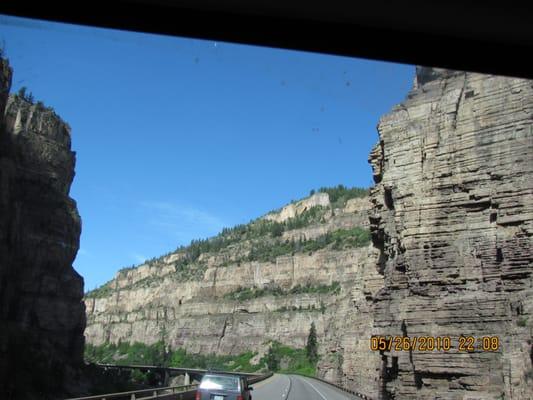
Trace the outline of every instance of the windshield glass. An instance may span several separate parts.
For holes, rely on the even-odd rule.
[[[238,378],[229,376],[205,376],[202,380],[200,385],[200,389],[208,389],[229,390],[239,390]]]
[[[313,399],[351,400],[353,391],[371,399],[533,399],[533,81],[425,65],[416,66],[221,41],[211,28],[203,39],[41,21],[0,14],[0,400],[68,398],[201,381],[203,400],[249,397],[248,374],[277,374],[255,387],[253,400]],[[412,48],[439,49],[437,41],[413,35]],[[126,374],[108,373],[134,365],[141,366]],[[370,46],[354,35],[353,46]],[[327,382],[347,390],[346,395],[336,391]]]

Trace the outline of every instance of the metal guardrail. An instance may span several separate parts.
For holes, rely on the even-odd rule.
[[[270,373],[269,373],[262,375],[256,375],[255,377],[249,378],[247,379],[249,384],[253,384],[267,379],[274,375],[271,371]]]
[[[166,396],[183,393],[189,391],[194,390],[198,387],[197,383],[192,385],[172,386],[160,388],[155,388],[124,392],[117,393],[113,393],[91,396],[66,399],[67,400],[109,400],[121,398],[129,398],[129,400],[145,400],[161,398],[162,396]]]

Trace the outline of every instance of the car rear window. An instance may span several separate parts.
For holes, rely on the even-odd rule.
[[[239,390],[238,378],[229,376],[205,376],[202,380],[199,389],[207,389],[228,390]]]

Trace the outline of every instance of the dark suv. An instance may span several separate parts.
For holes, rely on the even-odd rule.
[[[202,379],[196,394],[196,400],[253,400],[250,392],[254,389],[248,385],[246,378],[236,375],[216,373],[207,373]]]

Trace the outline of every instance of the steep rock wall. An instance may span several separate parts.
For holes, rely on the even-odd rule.
[[[238,261],[239,256],[248,252],[257,242],[240,241],[217,252],[202,254],[197,261],[205,266],[196,274],[188,276],[179,275],[179,262],[184,256],[179,252],[171,253],[153,265],[148,264],[119,272],[113,280],[106,285],[108,289],[101,295],[85,297],[88,321],[85,333],[88,343],[99,345],[107,342],[116,343],[120,341],[151,343],[162,340],[172,348],[183,348],[192,353],[238,354],[247,351],[257,351],[260,357],[267,350],[269,341],[274,340],[300,349],[305,346],[311,323],[315,322],[320,345],[319,350],[323,360],[319,366],[320,374],[341,381],[343,374],[337,374],[344,359],[342,355],[351,345],[340,343],[347,337],[339,337],[337,330],[350,309],[355,287],[362,293],[376,293],[375,279],[383,281],[375,269],[375,250],[369,245],[361,247],[337,249],[328,246],[315,251],[301,251],[277,257],[271,261]],[[343,209],[325,210],[319,221],[296,229],[287,230],[280,234],[277,243],[302,240],[313,240],[329,233],[356,227],[368,228],[369,198],[347,200]],[[328,194],[320,194],[285,207],[277,214],[269,214],[267,220],[276,215],[288,215],[292,218],[313,207],[329,207]],[[226,296],[241,288],[280,288],[286,294],[267,295],[245,300],[236,300]],[[339,281],[340,290],[334,293],[290,293],[297,286],[327,286]],[[258,241],[262,243],[273,238],[261,237]]]
[[[525,80],[417,67],[416,81],[406,100],[381,119],[378,128],[380,140],[370,155],[376,184],[371,193],[373,212],[370,217],[374,245],[381,252],[377,268],[384,275],[385,288],[378,293],[374,309],[374,333],[380,335],[409,336],[450,336],[455,347],[460,336],[498,336],[501,340],[500,350],[493,352],[480,350],[461,352],[457,350],[427,352],[381,351],[382,363],[378,390],[381,399],[494,399],[533,399],[532,343],[533,311],[532,244],[533,222],[533,82]]]
[[[320,253],[279,257],[276,263],[265,263],[255,262],[229,266],[208,268],[203,279],[196,282],[177,283],[170,277],[152,286],[120,289],[107,298],[86,299],[89,322],[85,333],[89,343],[96,344],[123,341],[137,341],[149,344],[162,339],[161,332],[165,332],[167,341],[172,347],[183,347],[194,353],[237,354],[244,351],[263,348],[266,340],[276,340],[292,346],[304,347],[312,320],[314,319],[321,337],[325,321],[332,317],[337,295],[305,293],[282,296],[264,296],[254,299],[239,301],[228,299],[223,296],[241,287],[266,287],[270,285],[289,289],[299,284],[328,285],[335,281],[343,282],[340,296],[347,296],[361,266],[366,262],[368,248],[359,250],[345,251],[334,254]],[[314,308],[316,311],[279,311],[291,307]],[[321,301],[325,305],[327,312],[321,313]],[[120,287],[120,278],[115,284]]]
[[[369,351],[369,339],[374,333],[374,302],[378,294],[383,287],[383,276],[377,271],[376,264],[379,254],[375,248],[369,248],[355,278],[350,281],[352,285],[349,290],[349,295],[337,300],[324,334],[323,345],[323,356],[318,365],[318,373],[319,377],[341,385],[346,388],[357,391],[373,398],[377,399],[379,395],[379,379],[381,364],[381,359],[378,353]]]
[[[83,360],[85,318],[83,297],[83,280],[71,267],[79,246],[80,220],[75,203],[68,195],[74,172],[75,155],[70,149],[70,128],[50,109],[30,103],[17,96],[8,96],[11,80],[11,70],[6,60],[0,60],[0,304],[0,399],[45,399],[68,393]]]

